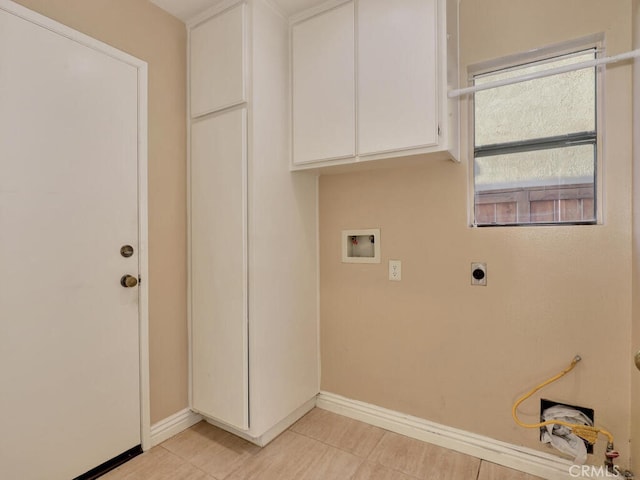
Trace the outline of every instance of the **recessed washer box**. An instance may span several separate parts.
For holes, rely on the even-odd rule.
[[[358,229],[354,230],[342,230],[342,263],[380,263],[380,229]]]

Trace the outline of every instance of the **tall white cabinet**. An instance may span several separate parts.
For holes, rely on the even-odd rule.
[[[318,363],[316,177],[289,172],[290,121],[289,108],[289,23],[264,0],[226,1],[189,22],[190,52],[190,223],[189,227],[190,265],[191,408],[213,423],[263,446],[312,407],[319,388]]]

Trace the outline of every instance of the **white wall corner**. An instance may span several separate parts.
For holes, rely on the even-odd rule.
[[[487,437],[431,422],[423,419],[326,392],[321,392],[316,399],[317,407],[351,418],[403,435],[466,454],[513,469],[550,480],[567,480],[573,478],[570,474],[571,461],[549,454],[528,448],[506,443]]]
[[[155,446],[183,431],[204,419],[202,416],[193,412],[188,408],[184,409],[156,423],[151,426],[151,447]]]

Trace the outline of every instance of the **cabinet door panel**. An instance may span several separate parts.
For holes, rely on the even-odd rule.
[[[348,157],[355,155],[355,76],[354,43],[354,4],[350,2],[292,26],[293,123],[293,161],[298,164],[307,162]]]
[[[245,20],[245,4],[240,4],[191,29],[190,44],[190,50],[191,74],[190,78],[191,94],[191,113],[194,117],[240,103],[246,100],[245,95]]]
[[[437,143],[437,123],[438,113],[437,90],[437,29],[436,0],[360,0],[358,7],[358,142],[360,155],[432,145]]]
[[[191,133],[191,297],[193,407],[210,417],[241,429],[248,429],[248,326],[247,308],[246,175],[247,167],[246,144],[246,109],[238,109],[215,115],[193,123]]]

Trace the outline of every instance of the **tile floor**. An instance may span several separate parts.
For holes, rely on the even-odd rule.
[[[266,447],[262,449],[204,422],[199,423],[102,477],[105,480],[414,480],[418,479],[439,480],[542,480],[536,477],[512,470],[463,454],[406,437],[320,409],[314,409]]]

